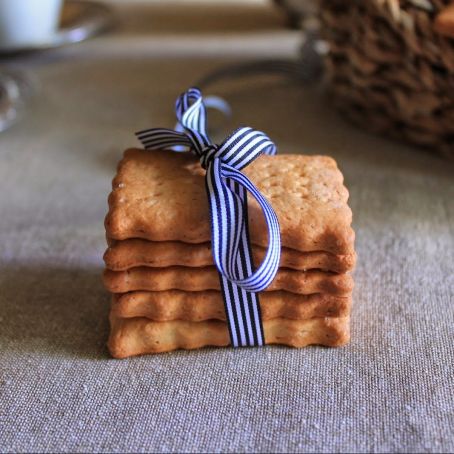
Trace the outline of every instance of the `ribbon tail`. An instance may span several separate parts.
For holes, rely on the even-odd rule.
[[[223,179],[220,172],[221,163],[215,160],[207,169],[206,182],[212,221],[212,241],[213,255],[217,257],[222,256],[224,259],[215,261],[218,267],[221,290],[223,295],[226,315],[229,327],[229,332],[232,346],[236,347],[245,346],[259,346],[264,344],[263,327],[261,321],[259,299],[258,294],[248,291],[235,281],[242,281],[253,273],[254,264],[253,264],[247,224],[247,191],[239,184],[231,179]],[[229,250],[230,254],[220,254],[221,250]],[[225,260],[229,255],[231,260]]]
[[[230,185],[232,190],[237,194],[241,200],[243,207],[243,223],[240,242],[240,252],[237,257],[237,270],[240,280],[253,273],[255,269],[253,256],[249,232],[248,214],[247,195],[247,191],[237,183],[231,181]],[[249,292],[241,288],[243,299],[247,306],[248,318],[248,331],[250,335],[250,345],[260,346],[264,345],[264,333],[262,321],[259,293]]]
[[[259,298],[259,294],[247,291],[219,273],[219,277],[223,296],[231,343],[235,347],[260,346],[264,345],[264,336]],[[243,279],[253,272],[254,267],[248,230],[247,213],[247,192],[238,184],[231,180],[228,184],[231,191],[237,195],[246,211],[241,223],[237,227],[241,229],[240,243],[235,265],[235,270],[239,279]]]

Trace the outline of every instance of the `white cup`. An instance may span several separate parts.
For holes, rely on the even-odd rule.
[[[62,0],[0,0],[0,48],[7,49],[12,49],[30,46],[43,45],[50,43],[58,27],[62,3]]]

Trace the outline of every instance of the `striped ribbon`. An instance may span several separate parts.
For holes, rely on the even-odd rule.
[[[211,220],[211,236],[213,257],[219,274],[229,328],[231,343],[234,347],[243,346],[259,346],[264,344],[264,338],[258,293],[266,288],[274,278],[278,270],[281,246],[278,220],[273,208],[241,170],[263,153],[272,155],[276,153],[276,147],[264,133],[248,127],[241,127],[236,130],[219,145],[212,143],[207,134],[206,102],[198,88],[191,88],[176,100],[176,114],[180,127],[176,130],[161,128],[146,129],[135,134],[146,149],[173,149],[183,147],[197,156],[206,172],[206,188],[209,201]],[[256,268],[254,267],[249,235],[247,204],[247,192],[255,198],[262,210],[268,229],[269,244],[263,262]]]

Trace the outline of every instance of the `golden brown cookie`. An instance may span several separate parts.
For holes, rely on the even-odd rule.
[[[180,267],[176,266],[164,268],[138,267],[123,271],[105,270],[103,274],[104,285],[111,293],[122,293],[140,290],[161,291],[175,289],[187,291],[220,290],[220,284],[217,270],[214,266],[199,268]],[[324,293],[340,296],[349,296],[353,288],[353,278],[348,274],[338,274],[319,271],[309,271],[305,272],[286,269],[280,269],[272,282],[266,291],[283,290],[290,292],[303,294]]]
[[[142,317],[161,322],[165,321],[180,320],[197,322],[212,319],[226,321],[223,298],[221,292],[213,290],[194,292],[188,292],[177,290],[169,290],[161,292],[138,291],[113,295],[112,299],[111,312],[114,316],[121,318],[129,318]],[[336,297],[331,295],[321,294],[303,295],[281,291],[265,292],[260,295],[260,303],[262,319],[267,320],[275,318],[281,318],[302,320],[317,317],[341,317],[349,315],[351,306],[351,297]]]
[[[105,222],[107,235],[114,239],[142,238],[154,241],[179,241],[193,243],[202,243],[211,241],[209,211],[203,170],[192,154],[158,150],[150,151],[131,149],[126,151],[112,185],[113,189],[109,197],[109,210]],[[243,170],[272,205],[279,219],[283,246],[303,251],[326,251],[340,255],[353,255],[354,232],[351,228],[352,213],[347,204],[348,192],[343,183],[343,176],[332,158],[321,156],[283,155],[271,156],[263,155]],[[267,230],[262,213],[257,203],[249,197],[249,221],[252,244],[267,246]]]
[[[107,268],[116,271],[121,271],[129,268],[141,266],[160,267],[177,266],[200,267],[214,265],[210,243],[201,243],[197,244],[178,242],[155,242],[142,239],[130,239],[119,241],[108,239],[109,246],[104,255],[104,260]],[[316,269],[341,273],[351,270],[354,266],[356,259],[356,254],[342,255],[337,255],[322,251],[302,252],[288,248],[282,248],[280,266],[303,271],[312,269]],[[258,265],[263,259],[266,251],[263,247],[253,246],[254,262]]]
[[[228,329],[225,322],[212,320],[199,322],[178,321],[164,322],[157,322],[144,318],[123,319],[110,315],[111,331],[107,347],[114,358],[124,358],[136,355],[165,352],[177,349],[195,349],[207,346],[226,346],[230,344]],[[314,344],[334,347],[344,345],[349,342],[349,316],[339,318],[329,317],[298,321],[279,318],[263,322],[265,340],[266,344],[282,344],[294,347],[302,347]]]

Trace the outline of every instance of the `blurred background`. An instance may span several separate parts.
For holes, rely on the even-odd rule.
[[[200,71],[193,80],[185,79],[186,84],[205,85],[216,81],[274,74],[304,83],[324,84],[333,104],[344,116],[364,129],[410,142],[437,152],[449,158],[453,158],[454,116],[453,100],[454,56],[453,46],[454,30],[453,8],[448,0],[428,0],[347,2],[315,0],[219,0],[205,1],[177,0],[166,1],[152,0],[133,1],[31,0],[27,2],[2,0],[0,4],[0,56],[1,60],[0,97],[0,129],[5,129],[20,117],[30,96],[38,87],[32,83],[34,65],[51,64],[57,59],[70,59],[128,57],[139,59],[223,56],[244,59],[243,64],[212,70]],[[29,64],[29,71],[14,71]]]
[[[156,60],[194,58],[194,70],[200,60],[212,57],[230,58],[241,58],[252,63],[243,68],[229,68],[217,75],[210,69],[201,69],[192,79],[181,74],[182,87],[199,82],[204,78],[234,77],[252,72],[256,74],[284,71],[290,68],[273,68],[270,61],[255,66],[255,60],[278,58],[284,61],[298,53],[301,40],[300,28],[302,21],[301,15],[307,8],[287,8],[285,3],[262,0],[242,1],[208,1],[194,2],[189,0],[163,1],[126,1],[118,0],[99,2],[79,0],[49,0],[18,2],[1,0],[0,9],[1,107],[0,128],[5,129],[21,116],[32,93],[40,97],[39,77],[33,77],[44,65],[57,69],[60,62],[66,61],[131,59],[134,63],[141,60],[149,64]],[[312,5],[303,1],[299,5]],[[60,85],[65,82],[60,77]]]

